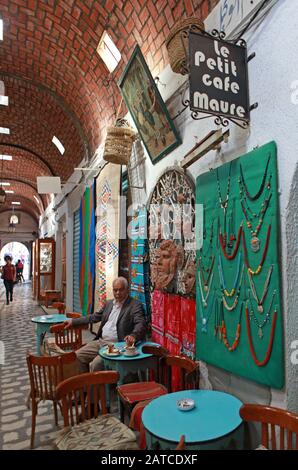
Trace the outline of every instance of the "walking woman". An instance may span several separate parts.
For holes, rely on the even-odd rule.
[[[4,283],[6,291],[6,295],[7,305],[9,305],[9,301],[12,302],[13,300],[13,289],[14,283],[16,280],[16,269],[14,265],[12,264],[12,260],[11,256],[7,255],[4,258],[4,259],[6,263],[2,268],[2,278],[4,281]]]

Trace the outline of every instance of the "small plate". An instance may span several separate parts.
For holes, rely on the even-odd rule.
[[[53,319],[53,315],[48,315],[44,318],[47,319]]]
[[[184,411],[188,411],[194,408],[195,407],[195,403],[193,399],[187,398],[182,399],[177,401],[177,406],[179,410]]]
[[[109,353],[107,349],[105,352],[104,350],[104,354],[108,356],[119,356],[121,354],[120,350],[116,350],[110,353],[110,351]]]

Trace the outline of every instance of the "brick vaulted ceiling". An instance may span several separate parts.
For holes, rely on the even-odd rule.
[[[174,24],[180,19],[194,14],[203,20],[219,0],[41,0],[0,0],[0,16],[4,23],[4,39],[0,43],[0,80],[4,83],[5,95],[9,97],[9,107],[0,106],[0,126],[11,128],[10,135],[0,135],[0,154],[13,155],[13,162],[4,162],[3,179],[10,177],[16,193],[22,195],[26,209],[35,214],[39,214],[47,203],[47,197],[43,197],[40,205],[32,198],[36,187],[36,176],[57,175],[64,181],[71,175],[75,166],[84,158],[89,159],[104,139],[106,127],[113,122],[121,98],[116,84],[136,44],[140,46],[152,73],[157,75],[168,62],[164,42]],[[112,37],[122,55],[120,64],[111,76],[95,50],[104,30]],[[66,149],[62,157],[51,141],[54,134],[58,137]],[[107,89],[102,82],[107,78],[114,78]]]

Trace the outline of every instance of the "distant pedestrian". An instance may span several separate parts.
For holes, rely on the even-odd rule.
[[[16,280],[16,269],[14,265],[12,264],[12,260],[11,256],[7,255],[3,258],[6,263],[2,268],[2,276],[1,276],[4,281],[4,283],[6,291],[6,295],[7,305],[9,305],[9,301],[12,302],[13,300],[13,287]]]
[[[22,260],[21,262],[20,258],[16,264],[16,276],[17,282],[24,282],[23,271],[24,266],[23,265]]]

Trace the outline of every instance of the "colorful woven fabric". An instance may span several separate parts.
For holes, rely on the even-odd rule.
[[[130,293],[132,297],[138,300],[142,303],[147,321],[150,321],[150,306],[149,283],[149,271],[148,252],[147,229],[147,213],[146,209],[140,209],[134,216],[130,225],[131,233],[129,234],[131,238],[131,280]]]
[[[181,354],[182,354],[192,359],[195,359],[196,329],[196,301],[191,299],[181,298]]]
[[[165,318],[165,336],[170,339],[177,344],[181,344],[180,340],[181,336],[180,337],[181,329],[181,297],[177,295],[166,294],[164,302]]]
[[[140,382],[127,384],[119,386],[117,390],[120,396],[127,402],[131,404],[142,401],[147,400],[153,399],[165,394],[168,393],[166,387],[158,383],[149,381],[151,382]]]
[[[80,297],[82,313],[84,316],[93,313],[93,307],[94,286],[95,276],[95,261],[94,257],[95,249],[94,251],[95,241],[95,187],[93,184],[91,187],[87,188],[82,198],[80,208],[80,237],[79,258],[80,280]]]
[[[176,367],[172,367],[172,375],[171,388],[171,392],[175,392],[181,390],[181,375],[180,370]],[[168,337],[167,337],[165,342],[165,346],[171,355],[180,355],[181,345],[179,340],[174,340]]]
[[[96,210],[97,219],[96,234],[96,245],[95,249],[96,255],[96,273],[95,296],[95,311],[101,310],[107,300],[113,297],[112,285],[113,281],[118,275],[119,249],[119,203],[120,175],[121,165],[108,164],[103,168],[98,177],[96,183],[96,201],[97,205]]]
[[[161,345],[164,346],[165,339],[164,335],[165,329],[165,314],[164,303],[166,294],[161,291],[156,290],[153,291],[151,299],[152,303],[152,316],[151,320],[152,332],[152,341],[156,342]]]

